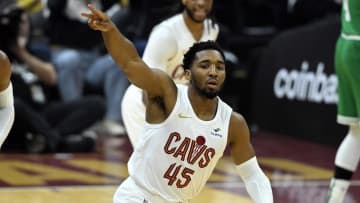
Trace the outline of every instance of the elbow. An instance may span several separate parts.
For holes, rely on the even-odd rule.
[[[37,76],[38,74],[39,79],[48,85],[52,86],[57,84],[58,76],[54,66],[52,64],[48,63],[46,63],[46,65],[42,68],[41,72],[38,72]]]
[[[50,75],[48,79],[48,84],[52,86],[55,86],[56,85],[58,80],[56,72],[55,74]]]

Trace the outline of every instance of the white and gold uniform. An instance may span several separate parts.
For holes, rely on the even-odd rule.
[[[184,54],[196,41],[186,25],[182,14],[178,14],[166,20],[154,27],[151,33],[142,58],[149,67],[161,69],[169,74],[173,78],[176,83],[185,83],[184,72],[182,66],[181,66]],[[142,90],[131,84],[124,95],[121,106],[123,121],[125,125],[128,135],[133,146],[135,146],[139,141],[140,134],[145,122],[145,107],[142,98]],[[200,41],[216,40],[219,32],[219,29],[217,25],[212,23],[213,22],[209,19],[204,20],[204,30]]]
[[[114,202],[125,202],[129,203],[136,202],[186,202],[190,199],[194,198],[201,190],[210,176],[218,161],[222,156],[227,144],[228,130],[232,109],[218,98],[217,112],[213,119],[209,121],[205,121],[198,118],[192,108],[188,95],[188,87],[185,85],[178,84],[178,93],[176,103],[168,118],[160,124],[152,124],[146,123],[141,135],[142,137],[135,149],[128,162],[129,178],[123,182],[118,189],[114,197]]]

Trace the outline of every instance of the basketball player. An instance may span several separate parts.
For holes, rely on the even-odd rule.
[[[183,0],[182,3],[184,8],[182,13],[176,15],[164,21],[153,28],[143,55],[143,60],[151,67],[158,68],[168,73],[176,83],[186,83],[187,81],[184,75],[184,71],[181,65],[183,56],[190,46],[199,41],[216,40],[219,32],[218,25],[208,18],[210,11],[211,13],[213,1],[211,0],[206,1],[200,0]],[[134,85],[130,85],[125,94],[122,101],[122,116],[126,130],[133,147],[139,142],[139,137],[145,122],[145,107],[142,95],[142,91]]]
[[[6,54],[0,50],[0,148],[5,140],[12,126],[14,120],[14,116],[13,95],[12,86],[10,82],[11,70],[11,65],[9,60]]]
[[[339,38],[336,46],[335,63],[335,67],[338,80],[338,93],[339,97],[338,106],[338,114],[337,119],[338,123],[349,126],[349,131],[340,145],[335,158],[335,163],[334,176],[331,181],[328,193],[328,203],[342,203],[350,184],[350,181],[358,165],[360,157],[360,90],[360,71],[359,67],[360,61],[360,5],[360,1],[356,0],[343,0],[341,20],[342,24],[342,32]]]
[[[257,203],[273,203],[271,184],[259,166],[250,139],[249,132],[246,122],[242,116],[235,112],[217,96],[225,80],[225,58],[222,51],[215,42],[211,41],[198,43],[191,47],[184,57],[183,64],[185,71],[185,77],[190,81],[189,85],[176,85],[166,72],[156,69],[151,69],[139,56],[133,44],[122,35],[111,20],[102,12],[89,5],[90,13],[81,13],[89,19],[88,23],[92,29],[101,31],[107,49],[109,53],[123,70],[127,77],[132,83],[146,92],[148,100],[146,104],[146,121],[142,134],[142,138],[136,147],[129,161],[128,166],[130,176],[122,183],[115,193],[114,198],[114,203],[131,203],[152,202],[156,203],[175,202],[187,202],[198,194],[204,186],[228,144],[231,149],[231,154],[236,165],[236,170],[241,177],[251,198]]]

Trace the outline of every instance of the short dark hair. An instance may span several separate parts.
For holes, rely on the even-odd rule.
[[[225,61],[225,56],[222,49],[219,44],[214,41],[210,41],[209,39],[209,41],[194,43],[192,47],[185,53],[183,60],[183,67],[185,70],[190,69],[190,67],[192,64],[195,58],[195,54],[203,50],[217,50],[222,56]]]

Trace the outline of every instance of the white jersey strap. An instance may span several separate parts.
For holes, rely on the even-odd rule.
[[[0,149],[8,134],[14,121],[14,115],[13,96],[12,86],[10,82],[8,88],[3,91],[0,92]]]
[[[12,85],[13,84],[9,83],[9,86],[4,90],[0,92],[0,108],[5,107],[12,106],[13,104],[13,90]]]

